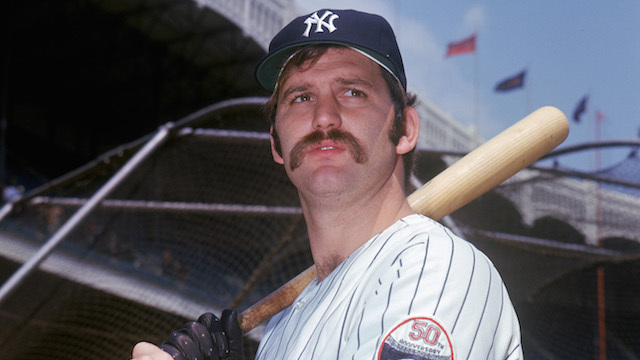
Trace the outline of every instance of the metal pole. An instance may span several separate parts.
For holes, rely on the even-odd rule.
[[[0,210],[0,221],[1,221],[12,211],[14,202],[7,202],[9,203],[5,203]]]
[[[37,252],[14,273],[3,285],[0,289],[0,305],[8,296],[41,262],[45,260],[70,232],[75,229],[86,216],[138,166],[149,155],[167,138],[173,125],[172,123],[168,123],[159,128],[158,132],[111,178],[48,240]]]

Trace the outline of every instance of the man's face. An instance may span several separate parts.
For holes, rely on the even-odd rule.
[[[331,48],[313,64],[304,64],[300,68],[292,70],[284,82],[278,86],[279,93],[276,116],[275,129],[279,137],[282,150],[280,154],[271,146],[275,161],[284,165],[289,176],[298,189],[326,192],[345,191],[350,185],[365,186],[368,181],[374,187],[387,181],[396,164],[397,152],[389,137],[389,132],[393,122],[394,111],[388,88],[381,74],[379,66],[367,57],[349,48]]]

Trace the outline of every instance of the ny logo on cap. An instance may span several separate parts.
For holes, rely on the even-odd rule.
[[[333,12],[326,10],[322,17],[318,17],[317,11],[314,13],[303,22],[307,25],[307,27],[303,34],[304,37],[309,37],[309,34],[312,27],[315,23],[317,25],[315,31],[316,33],[320,32],[324,32],[322,27],[324,26],[331,32],[335,31],[337,28],[334,26],[333,21],[340,17],[336,14],[331,13]],[[328,16],[329,18],[328,22],[325,22],[325,20]]]

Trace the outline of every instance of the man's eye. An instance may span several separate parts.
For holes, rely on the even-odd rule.
[[[295,97],[294,98],[292,102],[303,102],[308,101],[312,98],[307,94],[303,94]]]
[[[361,97],[365,95],[362,91],[354,89],[350,89],[346,91],[345,95],[351,97]]]

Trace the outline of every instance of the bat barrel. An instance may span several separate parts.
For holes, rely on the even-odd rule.
[[[469,202],[498,185],[522,169],[530,165],[564,141],[568,135],[569,129],[569,124],[565,115],[555,107],[547,106],[537,110],[475,149],[442,172],[408,197],[408,201],[416,212],[423,214],[437,220],[455,211]]]

